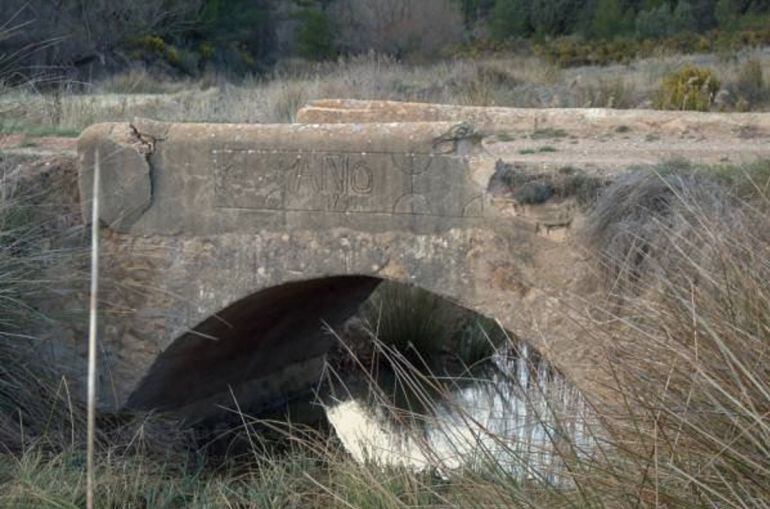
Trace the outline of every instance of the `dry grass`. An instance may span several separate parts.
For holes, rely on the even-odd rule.
[[[770,352],[770,240],[768,218],[768,165],[754,167],[710,170],[678,166],[660,168],[656,173],[636,173],[615,184],[596,207],[589,239],[601,255],[600,271],[611,276],[606,279],[607,299],[597,311],[609,325],[602,328],[611,341],[610,356],[618,384],[617,395],[623,400],[622,419],[612,420],[609,426],[616,447],[620,446],[632,461],[625,469],[633,478],[636,496],[646,504],[699,507],[765,507],[770,499],[770,470],[767,463],[770,444],[770,374],[765,359]]]
[[[0,112],[8,110],[0,119],[2,130],[38,130],[76,132],[95,122],[132,120],[136,116],[175,121],[272,123],[292,121],[297,109],[307,101],[324,98],[384,99],[443,103],[524,107],[595,107],[628,108],[650,107],[664,77],[688,64],[711,69],[723,84],[725,91],[717,108],[767,110],[766,93],[757,89],[757,72],[770,67],[770,53],[761,49],[728,59],[699,55],[645,59],[628,65],[559,69],[535,57],[498,57],[480,61],[456,60],[421,66],[406,65],[385,57],[373,56],[354,58],[323,64],[285,62],[268,77],[246,79],[236,85],[211,75],[197,82],[171,83],[158,80],[139,70],[131,70],[83,89],[82,85],[65,86],[60,94],[43,93],[30,85],[0,95]],[[750,60],[752,66],[751,103],[738,102],[747,87],[746,63]]]
[[[24,433],[30,438],[43,434],[57,442],[74,440],[76,388],[57,375],[57,370],[43,362],[30,362],[30,358],[39,360],[48,347],[36,333],[55,323],[39,305],[67,288],[73,288],[87,279],[73,270],[83,252],[70,235],[78,235],[71,227],[73,210],[54,198],[53,188],[37,185],[34,180],[25,178],[17,164],[0,154],[0,177],[2,181],[2,194],[0,198],[0,306],[2,310],[0,323],[0,441],[8,448],[18,448],[24,441]]]

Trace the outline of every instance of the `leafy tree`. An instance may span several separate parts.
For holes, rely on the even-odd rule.
[[[711,29],[717,27],[718,24],[715,15],[716,0],[689,0],[693,10],[693,16],[695,20],[693,27],[693,31],[701,31]]]
[[[698,21],[697,19],[694,5],[687,0],[680,0],[673,12],[673,21],[677,31],[694,31],[698,29]]]
[[[329,8],[338,29],[338,45],[350,53],[361,53],[371,50],[400,57],[407,56],[429,58],[442,54],[445,50],[462,41],[466,30],[457,0],[338,0]]]
[[[598,0],[595,9],[593,18],[592,29],[593,35],[600,38],[610,39],[623,34],[628,33],[633,26],[633,12],[629,10],[625,14],[621,5],[620,0]]]
[[[584,0],[531,0],[530,5],[530,23],[535,33],[539,35],[555,35],[568,34],[574,32],[578,25],[582,8],[584,7]]]
[[[297,39],[298,51],[301,57],[313,60],[324,60],[333,57],[335,52],[334,43],[334,33],[331,21],[328,15],[320,9],[309,8],[303,10],[299,15],[301,22],[297,30]]]
[[[529,21],[529,5],[526,0],[496,0],[491,13],[490,29],[493,37],[498,40],[503,40],[513,36],[526,36],[531,33],[531,29]]]
[[[670,36],[675,32],[676,28],[673,23],[671,10],[668,4],[663,3],[657,7],[653,7],[648,10],[644,10],[637,15],[635,24],[637,36],[641,38],[660,38]]]
[[[715,6],[715,17],[719,27],[728,30],[736,29],[740,15],[739,10],[739,6],[732,0],[718,0]]]
[[[463,18],[466,27],[470,27],[480,19],[490,12],[495,3],[495,0],[455,0],[459,5]]]
[[[200,16],[202,30],[200,34],[204,41],[218,47],[224,60],[239,59],[248,64],[252,64],[269,56],[274,46],[274,32],[270,7],[268,0],[206,0]]]
[[[54,82],[64,79],[81,79],[104,70],[114,70],[126,60],[119,53],[139,37],[150,36],[171,40],[190,30],[194,23],[200,7],[199,0],[30,0],[1,0],[0,5],[0,25],[10,22],[10,26],[22,27],[13,36],[0,42],[0,54],[13,56],[16,67],[22,71],[19,80],[33,75]]]

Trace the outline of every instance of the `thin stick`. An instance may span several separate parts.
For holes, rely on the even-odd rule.
[[[99,269],[99,208],[100,168],[99,153],[97,149],[95,153],[95,158],[92,205],[91,272],[91,284],[88,359],[88,389],[87,402],[88,406],[87,429],[87,509],[94,509],[94,464],[96,393],[96,359],[97,337],[97,301]]]

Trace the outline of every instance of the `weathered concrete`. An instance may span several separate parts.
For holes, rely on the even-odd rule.
[[[540,171],[556,171],[567,167],[610,176],[625,168],[642,165],[652,165],[673,160],[685,160],[693,163],[715,165],[737,165],[770,159],[770,113],[710,113],[637,110],[494,108],[380,101],[338,100],[322,100],[313,102],[299,111],[298,119],[309,122],[362,122],[398,121],[403,122],[432,121],[471,122],[482,136],[483,151],[486,156]]]
[[[319,332],[323,320],[333,327],[349,316],[380,280],[387,279],[418,285],[472,310],[498,319],[507,329],[539,346],[556,364],[575,372],[589,359],[565,298],[574,292],[583,263],[568,233],[581,221],[576,198],[564,192],[525,205],[514,188],[558,175],[501,175],[494,162],[478,155],[478,139],[470,125],[441,123],[304,125],[241,125],[163,124],[138,121],[132,124],[100,124],[85,130],[79,141],[80,183],[84,213],[88,211],[95,154],[99,150],[106,202],[102,212],[104,255],[103,307],[105,311],[104,344],[102,408],[178,408],[195,415],[236,398],[266,405],[312,382],[331,339]]]

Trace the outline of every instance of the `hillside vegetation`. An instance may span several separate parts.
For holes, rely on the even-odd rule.
[[[604,64],[667,52],[727,52],[770,44],[769,3],[765,0],[252,0],[138,0],[133,2],[70,0],[55,2],[44,0],[5,0],[0,7],[0,31],[10,32],[9,37],[0,37],[0,55],[10,55],[15,70],[8,79],[86,83],[129,68],[140,67],[168,75],[193,77],[212,71],[234,75],[262,73],[291,58],[321,61],[373,52],[411,61],[427,61],[459,55],[504,50],[544,55],[558,65]]]

